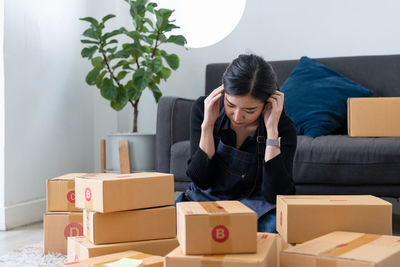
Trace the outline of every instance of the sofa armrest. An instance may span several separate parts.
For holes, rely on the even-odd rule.
[[[171,147],[174,143],[190,139],[190,114],[192,105],[194,100],[175,97],[168,96],[160,98],[158,105],[156,131],[156,170],[159,172],[170,173]]]

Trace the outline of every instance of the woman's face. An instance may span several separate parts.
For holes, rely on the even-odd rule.
[[[242,96],[230,95],[225,93],[224,100],[224,105],[226,114],[230,120],[231,124],[236,127],[241,127],[252,126],[258,123],[258,119],[262,112],[264,108],[264,103],[260,100],[253,97],[249,94]]]

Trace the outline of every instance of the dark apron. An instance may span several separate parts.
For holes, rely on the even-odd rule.
[[[251,153],[239,150],[234,147],[224,144],[219,137],[214,157],[216,170],[213,176],[214,183],[206,190],[202,190],[196,186],[193,182],[189,185],[188,189],[177,198],[176,202],[185,201],[208,201],[231,200],[238,200],[258,213],[258,219],[276,206],[266,202],[261,192],[261,186],[257,186],[257,178],[261,177],[261,171],[264,152],[262,148],[263,142],[265,143],[265,139],[263,135],[258,135],[257,140],[257,153]]]

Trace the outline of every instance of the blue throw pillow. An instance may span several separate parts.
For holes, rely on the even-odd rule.
[[[339,73],[324,65],[314,60],[307,57],[302,57],[290,75],[281,87],[281,91],[285,94],[285,106],[287,113],[293,120],[296,126],[298,135],[306,135],[312,137],[316,137],[333,133],[347,126],[347,98],[352,97],[368,97],[373,95],[372,91],[358,84]]]

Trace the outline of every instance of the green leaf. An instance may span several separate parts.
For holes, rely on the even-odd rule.
[[[137,31],[132,31],[124,33],[129,37],[131,38],[136,42],[138,42],[141,38],[142,40],[142,35]]]
[[[177,29],[180,28],[180,27],[173,24],[169,24],[165,27],[164,32],[169,32],[173,30],[173,29]]]
[[[113,81],[108,78],[103,79],[103,83],[100,90],[101,94],[105,99],[109,100],[113,100],[117,98],[118,94],[118,92],[117,87],[114,86]]]
[[[165,81],[169,78],[172,72],[169,68],[163,67],[162,68],[160,72],[161,79],[162,77],[164,80]]]
[[[96,67],[90,71],[86,77],[86,80],[87,84],[92,85],[96,84],[96,81],[98,77],[100,72],[102,69],[102,67]]]
[[[119,47],[115,47],[113,48],[108,48],[106,51],[112,54],[114,54],[118,48]]]
[[[153,83],[149,83],[149,87],[152,92],[156,102],[157,104],[159,100],[162,95],[162,93],[157,85]]]
[[[111,102],[111,107],[117,111],[119,111],[127,104],[128,100],[127,91],[124,87],[121,86],[117,88],[117,93],[118,91],[117,97],[113,100]]]
[[[140,98],[141,94],[142,91],[138,90],[135,86],[132,81],[130,81],[126,84],[125,89],[127,90],[128,98],[132,100],[138,100]]]
[[[154,58],[153,60],[149,59],[147,61],[148,66],[149,66],[151,71],[154,73],[156,73],[160,71],[162,67],[163,63],[161,58],[159,57]]]
[[[118,40],[114,39],[113,39],[108,42],[103,45],[105,46],[112,44],[117,43],[118,43]]]
[[[81,40],[81,43],[86,44],[99,44],[99,42],[98,41],[86,40]]]
[[[95,18],[91,17],[83,17],[85,18],[80,18],[80,20],[89,22],[90,23],[95,27],[97,28],[99,25],[99,23]]]
[[[144,21],[148,23],[153,29],[154,27],[154,25],[152,21],[148,18],[144,18]]]
[[[148,86],[149,81],[151,77],[151,73],[145,71],[145,69],[141,68],[140,67],[133,75],[133,82],[136,88],[142,91]]]
[[[119,62],[111,68],[114,70],[121,66],[125,65],[129,65],[129,62],[126,60],[119,60],[121,61],[117,61]]]
[[[97,46],[93,46],[91,47],[87,47],[82,49],[81,54],[81,55],[84,59],[86,57],[90,59],[91,59],[95,52],[96,52],[98,48]]]
[[[91,64],[95,67],[101,67],[101,69],[104,65],[104,62],[101,56],[96,57],[91,59]]]
[[[90,28],[86,29],[83,33],[83,36],[87,36],[86,37],[98,40],[99,39],[99,35],[98,34],[94,29]]]
[[[127,74],[129,72],[125,71],[122,71],[118,73],[117,78],[118,81],[122,80]]]
[[[96,87],[100,89],[103,83],[103,79],[105,75],[107,72],[107,70],[103,70],[98,76],[96,80]]]
[[[103,40],[107,40],[107,39],[120,34],[124,33],[126,31],[124,27],[121,27],[121,28],[108,33],[104,34],[102,37]]]
[[[110,15],[105,15],[107,16],[103,17],[102,22],[104,23],[110,19],[116,17],[114,14],[108,14]]]
[[[164,54],[163,56],[167,62],[170,67],[174,70],[176,70],[179,66],[179,58],[176,54],[172,54],[168,55],[169,54]]]
[[[171,15],[173,11],[174,10],[164,9],[166,8],[162,8],[160,9],[155,11],[156,17],[156,25],[158,30],[164,31],[167,26],[168,26],[169,22],[169,18]]]
[[[154,8],[157,7],[157,4],[152,2],[148,4],[146,8],[146,9],[152,13],[154,13]]]
[[[181,46],[185,45],[187,42],[185,37],[181,35],[171,35],[166,41],[166,42],[173,43],[174,43]]]

